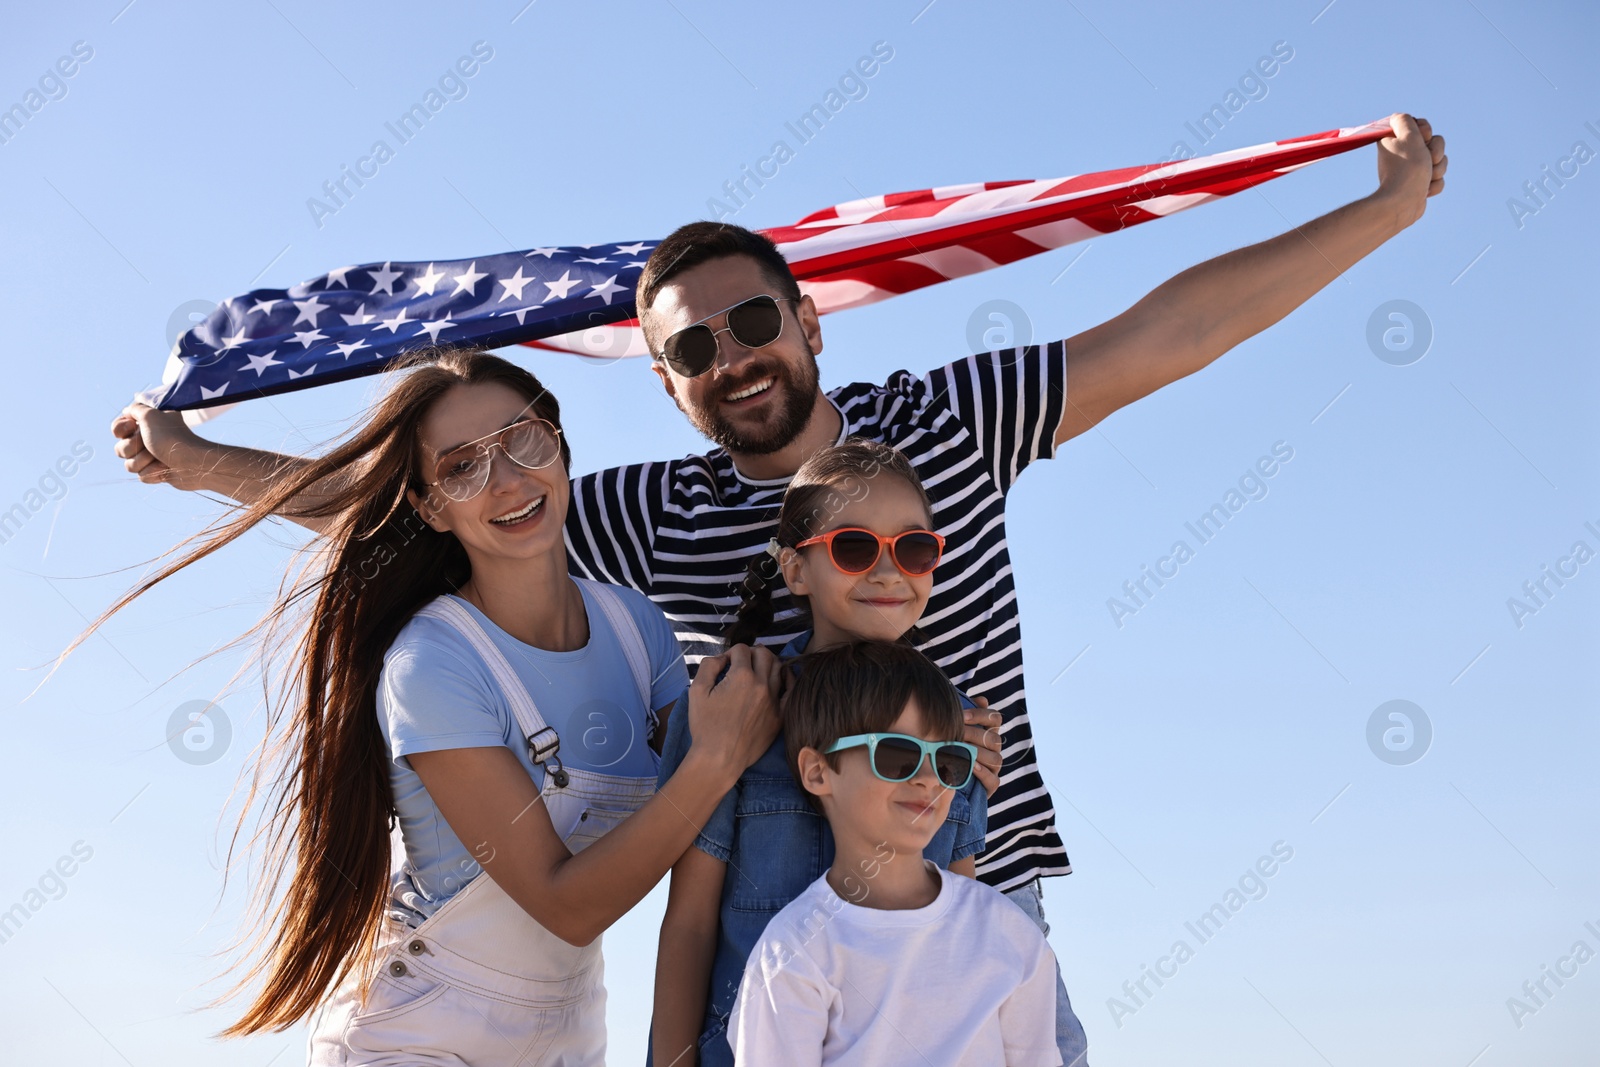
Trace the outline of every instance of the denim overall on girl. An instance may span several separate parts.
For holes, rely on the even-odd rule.
[[[480,874],[419,925],[411,926],[390,915],[381,931],[376,971],[365,1003],[359,1000],[358,975],[346,980],[313,1019],[309,1061],[312,1067],[398,1067],[402,1065],[599,1067],[605,1063],[605,993],[600,938],[581,948],[561,940],[531,917],[486,874]],[[470,642],[506,696],[535,763],[546,771],[540,795],[557,833],[575,855],[632,814],[655,792],[655,778],[617,776],[561,766],[560,739],[542,717],[526,687],[476,619],[461,604],[442,596],[418,613],[449,624]],[[606,585],[581,581],[619,640],[647,712],[651,693],[649,658],[637,625],[616,592]]]
[[[833,864],[835,849],[831,829],[795,780],[787,761],[784,737],[780,734],[771,747],[744,773],[707,822],[693,846],[727,864],[719,915],[719,931],[699,1046],[699,1067],[732,1067],[733,1057],[726,1026],[750,955],[769,921],[826,871]],[[921,855],[942,868],[982,850],[987,828],[987,794],[976,776],[953,796],[946,819]],[[682,702],[670,717],[662,751],[661,782],[669,778],[690,748],[686,708]],[[806,631],[783,648],[779,658],[789,662],[804,653],[813,633]],[[670,1067],[653,1063],[653,1048],[647,1055],[647,1067]],[[963,709],[975,706],[961,693]]]

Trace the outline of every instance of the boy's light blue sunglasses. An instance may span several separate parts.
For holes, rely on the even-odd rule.
[[[967,742],[929,741],[898,733],[870,733],[842,737],[828,748],[827,754],[863,746],[869,749],[869,762],[874,774],[882,780],[897,783],[911,780],[919,772],[925,756],[929,759],[941,784],[950,789],[963,789],[971,780],[977,753],[977,747]]]

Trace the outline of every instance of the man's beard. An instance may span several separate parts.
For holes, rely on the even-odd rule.
[[[702,434],[730,453],[749,455],[766,455],[779,451],[794,441],[805,428],[814,409],[819,385],[819,374],[815,358],[808,345],[805,362],[798,369],[781,362],[768,366],[756,365],[738,381],[724,382],[715,395],[708,399],[704,408],[691,408],[688,413],[691,421]],[[727,395],[742,390],[767,377],[775,379],[770,389],[784,389],[783,406],[773,418],[752,431],[742,431],[719,414],[719,405]]]

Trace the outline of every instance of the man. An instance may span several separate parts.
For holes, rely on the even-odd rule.
[[[1071,871],[1035,757],[1025,702],[1016,600],[1004,532],[1004,496],[1022,469],[1123,406],[1206,366],[1223,353],[1274,323],[1423,214],[1427,199],[1441,190],[1447,165],[1443,142],[1426,123],[1399,113],[1390,119],[1394,135],[1379,142],[1377,191],[1289,233],[1213,259],[1173,277],[1123,313],[1066,341],[968,358],[917,379],[902,371],[882,386],[858,383],[822,393],[815,358],[823,349],[819,317],[770,241],[735,226],[699,222],[680,229],[654,249],[637,285],[639,315],[658,379],[690,421],[719,447],[704,455],[614,468],[576,479],[566,530],[572,559],[584,576],[640,588],[671,617],[692,663],[717,649],[738,602],[747,563],[766,545],[786,482],[807,456],[855,434],[884,441],[905,451],[927,484],[939,529],[951,542],[922,624],[926,650],[959,688],[986,699],[999,718],[1003,765],[990,806],[988,842],[977,866],[979,878],[1007,892],[1043,926],[1039,878]],[[141,480],[215,491],[247,502],[294,458],[204,442],[174,415],[135,405],[113,422],[118,454]],[[777,644],[795,637],[787,596],[777,595]],[[1060,1023],[1079,1051],[1066,1063],[1083,1064],[1081,1030],[1067,1009]]]

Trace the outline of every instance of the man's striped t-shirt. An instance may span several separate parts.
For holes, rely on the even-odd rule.
[[[863,436],[902,450],[918,471],[934,507],[934,526],[948,541],[920,627],[923,649],[957,687],[1002,712],[1003,766],[999,789],[991,799],[985,851],[976,858],[980,879],[1004,891],[1038,876],[1070,873],[1070,863],[1055,829],[1053,804],[1039,773],[1026,706],[1018,608],[1005,531],[1005,494],[1026,465],[1051,455],[1065,397],[1065,342],[974,355],[919,378],[900,370],[881,385],[854,383],[826,393],[844,421],[840,440]],[[742,477],[723,449],[678,460],[625,465],[575,479],[566,532],[574,570],[584,576],[639,589],[671,619],[691,667],[723,649],[723,634],[736,615],[748,564],[776,532],[777,511],[789,479],[757,481]],[[791,599],[779,581],[773,590],[776,626],[762,643],[782,647],[801,630]]]

